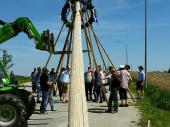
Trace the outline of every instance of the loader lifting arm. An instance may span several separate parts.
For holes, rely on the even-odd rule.
[[[0,44],[3,43],[8,40],[18,35],[18,33],[22,32],[26,33],[29,39],[34,39],[36,44],[36,49],[52,52],[54,52],[54,38],[52,33],[50,34],[49,30],[45,31],[42,32],[44,33],[40,35],[36,28],[35,27],[29,19],[30,18],[24,17],[16,19],[13,23],[5,23],[4,21],[0,20],[0,25],[4,25],[0,28]]]

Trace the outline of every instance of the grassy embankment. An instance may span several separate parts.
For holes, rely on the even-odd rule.
[[[151,126],[154,127],[170,127],[170,90],[170,86],[168,86],[167,82],[169,82],[170,74],[159,73],[153,74],[155,73],[149,73],[148,78],[149,83],[148,88],[145,88],[145,95],[144,100],[140,101],[136,104],[140,106],[141,116],[143,117],[141,117],[139,125],[142,127],[147,127],[147,123],[149,119],[151,122]],[[134,80],[133,84],[129,87],[132,87],[130,88],[133,92],[137,91],[135,90],[136,74],[132,72],[132,76]],[[157,82],[154,82],[155,81]],[[155,83],[157,84],[154,84]]]

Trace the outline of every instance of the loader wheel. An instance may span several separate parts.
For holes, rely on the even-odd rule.
[[[18,92],[19,90],[19,96],[22,100],[24,103],[26,107],[27,114],[26,119],[30,119],[29,118],[34,112],[36,107],[36,103],[33,95],[29,92],[23,89],[19,89]]]
[[[1,95],[0,96],[0,127],[27,127],[27,122],[25,118],[26,117],[26,113],[25,106],[21,99],[15,96],[16,95],[7,94],[3,94]]]

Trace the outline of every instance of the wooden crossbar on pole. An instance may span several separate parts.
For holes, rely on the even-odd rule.
[[[52,54],[54,55],[67,54],[72,54],[72,51],[68,50],[66,51],[56,51]],[[83,54],[84,53],[90,52],[90,50],[82,50]],[[70,58],[70,55],[69,56]]]

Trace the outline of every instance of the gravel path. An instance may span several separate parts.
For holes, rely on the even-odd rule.
[[[88,105],[89,125],[89,127],[132,127],[136,127],[140,117],[140,115],[139,111],[137,107],[133,106],[134,104],[130,98],[129,101],[130,106],[128,107],[119,107],[119,109],[118,113],[105,113],[105,111],[107,108],[107,107],[105,102],[101,104],[101,103],[88,102],[87,105]],[[39,114],[39,110],[40,104],[37,104],[36,106],[36,110],[32,116],[31,116],[29,121],[28,119],[28,127],[67,127],[68,115],[68,103],[61,103],[57,101],[58,99],[59,98],[55,97],[55,105],[56,111],[50,111],[50,105],[48,105],[48,114],[44,114],[44,115]],[[30,90],[31,87],[26,87],[26,89]],[[26,85],[30,86],[30,82]]]

